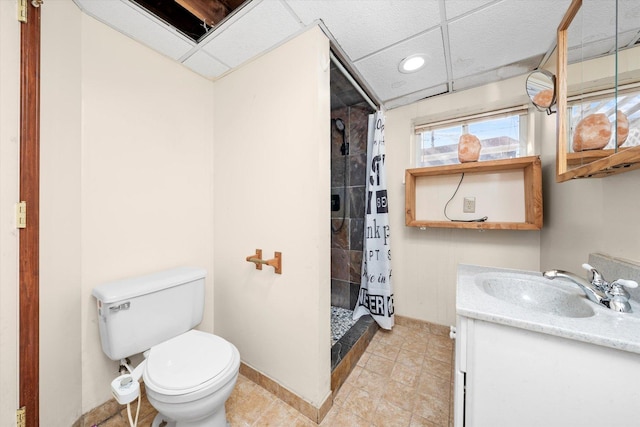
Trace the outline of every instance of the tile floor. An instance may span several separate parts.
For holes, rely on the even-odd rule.
[[[323,427],[447,427],[453,424],[451,397],[452,390],[453,342],[448,336],[435,335],[426,330],[400,325],[396,325],[391,332],[378,330],[364,354],[335,397],[333,406],[321,425]]]
[[[452,406],[452,385],[453,341],[447,336],[433,334],[425,330],[397,324],[391,332],[380,330],[375,335],[366,351],[335,397],[333,407],[319,426],[328,427],[448,427],[453,425]],[[226,404],[227,417],[233,427],[316,427],[317,425],[288,405],[244,376],[240,376],[233,393]],[[156,413],[145,401],[141,411],[139,426],[149,427]],[[118,415],[98,427],[128,427],[126,409]]]

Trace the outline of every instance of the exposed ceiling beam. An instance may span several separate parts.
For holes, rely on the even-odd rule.
[[[226,5],[221,0],[174,0],[179,4],[205,23],[207,25],[211,27],[218,23],[227,16],[230,11]]]

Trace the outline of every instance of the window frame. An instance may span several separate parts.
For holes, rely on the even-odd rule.
[[[504,108],[480,113],[428,122],[419,123],[414,125],[414,134],[412,139],[411,160],[412,167],[433,167],[445,165],[452,165],[459,164],[456,157],[455,161],[445,163],[436,165],[428,165],[420,161],[422,155],[420,154],[423,148],[422,143],[422,134],[433,130],[450,128],[459,126],[464,127],[474,123],[482,122],[516,115],[520,116],[519,133],[519,151],[517,158],[522,157],[526,157],[534,154],[532,139],[533,118],[529,105],[522,104]]]

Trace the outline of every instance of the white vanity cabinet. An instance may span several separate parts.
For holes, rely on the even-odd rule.
[[[555,427],[577,427],[640,426],[640,354],[496,323],[458,315],[456,336],[455,405],[454,423],[456,427]]]

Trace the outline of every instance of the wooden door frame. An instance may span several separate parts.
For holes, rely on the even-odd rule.
[[[26,408],[26,427],[39,427],[39,191],[40,169],[40,35],[41,26],[40,9],[27,0],[27,23],[21,23],[20,70],[20,199],[27,204],[27,226],[19,231],[19,396],[20,406]]]

